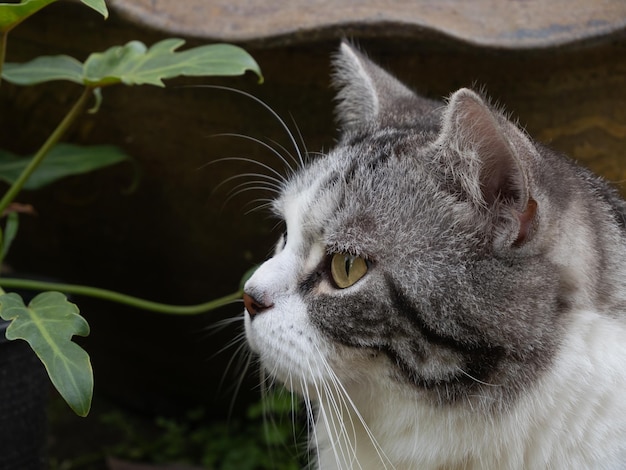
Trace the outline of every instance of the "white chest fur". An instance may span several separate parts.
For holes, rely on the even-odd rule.
[[[434,409],[419,402],[414,396],[387,381],[373,379],[369,384],[349,384],[346,391],[350,396],[327,398],[320,403],[314,439],[318,448],[318,466],[320,470],[343,469],[441,469],[617,469],[626,467],[626,330],[623,323],[582,310],[573,315],[569,333],[551,369],[533,389],[526,392],[513,408],[499,416],[486,416],[480,412],[463,408]]]

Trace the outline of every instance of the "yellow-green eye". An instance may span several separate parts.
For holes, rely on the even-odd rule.
[[[368,269],[368,265],[365,259],[355,256],[343,253],[336,253],[332,255],[330,267],[332,278],[337,287],[343,289],[352,286],[366,274]]]

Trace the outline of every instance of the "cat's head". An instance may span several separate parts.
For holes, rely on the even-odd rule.
[[[292,388],[316,395],[328,383],[367,385],[368,381],[386,382],[414,390],[442,404],[480,396],[488,401],[515,396],[518,389],[536,378],[549,363],[561,335],[561,313],[580,291],[576,268],[557,261],[562,254],[553,235],[564,227],[554,214],[569,213],[569,194],[544,177],[548,166],[568,166],[558,160],[548,162],[549,154],[476,92],[464,88],[452,94],[445,104],[418,96],[345,42],[335,60],[335,83],[338,89],[338,115],[343,135],[334,151],[317,158],[287,181],[274,204],[275,213],[285,221],[287,231],[277,245],[274,256],[263,264],[245,285],[247,339],[268,373]],[[588,262],[582,252],[579,264]]]

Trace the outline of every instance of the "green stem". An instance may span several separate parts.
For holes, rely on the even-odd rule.
[[[210,311],[234,302],[242,297],[242,290],[238,291],[226,296],[201,304],[185,306],[164,304],[146,300],[105,289],[79,285],[68,284],[12,278],[2,278],[0,281],[2,288],[23,289],[41,291],[59,291],[68,294],[80,295],[97,298],[130,306],[136,308],[150,311],[158,313],[178,315],[194,315]]]
[[[30,176],[40,164],[50,150],[61,138],[84,109],[89,99],[92,92],[92,87],[85,87],[81,96],[64,118],[33,157],[29,164],[15,182],[11,186],[0,202],[0,214],[3,214],[9,205],[21,190]]]
[[[3,66],[5,61],[6,53],[6,48],[8,36],[8,31],[4,31],[0,32],[0,83],[1,85],[2,78],[2,74]]]

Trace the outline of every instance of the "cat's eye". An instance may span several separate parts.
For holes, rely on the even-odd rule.
[[[343,289],[352,286],[366,274],[368,270],[368,263],[364,258],[344,253],[336,253],[332,255],[330,266],[330,271],[334,284],[339,288]]]

